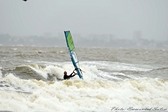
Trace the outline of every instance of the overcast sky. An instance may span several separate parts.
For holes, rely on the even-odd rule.
[[[72,33],[84,35],[91,34],[114,34],[116,38],[123,38],[128,39],[133,38],[133,32],[138,31],[142,32],[142,37],[148,39],[155,39],[159,40],[168,38],[168,0],[29,0],[25,2],[21,0],[0,0],[0,34],[8,34],[16,36],[21,36],[38,35],[40,36],[49,33],[54,36],[60,33],[63,33],[64,30],[70,30]]]

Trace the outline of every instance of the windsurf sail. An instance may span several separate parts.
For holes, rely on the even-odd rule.
[[[74,44],[70,31],[64,31],[65,36],[68,49],[70,54],[71,60],[75,68],[75,70],[76,70],[79,77],[79,78],[83,79],[83,76],[80,68],[79,67],[79,61],[78,61],[76,53]]]

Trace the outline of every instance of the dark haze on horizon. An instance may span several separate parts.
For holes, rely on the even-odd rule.
[[[10,0],[0,0],[0,16],[1,14],[0,23],[0,35],[9,35],[16,38],[20,37],[24,38],[28,38],[30,36],[42,36],[60,38],[58,35],[63,34],[63,30],[71,30],[72,34],[79,35],[85,38],[96,38],[95,34],[96,35],[100,36],[107,35],[111,35],[107,38],[124,39],[142,39],[158,41],[163,41],[168,39],[168,0],[108,0],[104,1],[100,0],[70,0],[72,1],[64,0],[59,1],[57,0],[22,0],[16,0],[18,1]],[[93,37],[90,35],[94,35]]]

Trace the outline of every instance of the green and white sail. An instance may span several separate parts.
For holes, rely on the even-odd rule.
[[[79,78],[83,79],[83,76],[80,68],[79,67],[79,62],[77,58],[76,51],[75,53],[75,48],[74,44],[70,31],[64,31],[65,36],[66,40],[67,46],[68,47],[71,59],[72,62],[76,70],[79,77]]]

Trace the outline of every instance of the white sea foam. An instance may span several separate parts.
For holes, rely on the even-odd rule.
[[[168,94],[168,81],[163,80],[155,79],[144,78],[139,80],[129,80],[129,79],[122,81],[118,82],[112,81],[94,80],[90,81],[80,80],[68,80],[56,82],[48,82],[33,80],[26,80],[20,79],[11,74],[5,78],[5,81],[9,83],[15,87],[19,87],[26,90],[32,91],[32,94],[28,94],[12,91],[0,91],[1,96],[0,99],[0,104],[1,102],[0,109],[2,110],[21,111],[48,111],[52,112],[56,111],[60,112],[65,111],[63,112],[86,111],[99,111],[103,112],[106,111],[110,111],[112,107],[125,108],[125,109],[130,107],[139,108],[148,108],[161,107],[168,108],[168,102],[167,98]]]
[[[8,86],[4,89],[7,90],[12,90],[24,92],[33,92],[34,89],[39,88],[37,87],[39,86],[32,82],[35,80],[26,80],[20,79],[20,78],[15,76],[11,73],[8,74],[7,73],[5,79],[4,77],[2,81],[6,81],[4,82],[8,84]]]
[[[44,69],[40,67],[36,64],[32,64],[34,65],[28,66],[38,74],[42,76],[46,79],[47,79],[48,75],[47,74],[44,70]]]
[[[68,74],[72,73],[72,72],[74,69],[73,65],[69,62],[64,63],[66,62],[62,63],[55,63],[53,64],[45,63],[45,67],[41,67],[38,65],[37,64],[27,65],[26,66],[30,68],[36,73],[39,75],[40,75],[46,79],[50,78],[53,79],[63,79],[63,72],[66,71],[67,71]],[[85,80],[91,80],[99,78],[97,77],[99,76],[105,73],[99,70],[98,69],[96,65],[87,65],[81,64],[82,72]],[[71,79],[80,79],[78,78],[80,77],[76,76]]]
[[[144,68],[129,64],[118,63],[104,62],[105,61],[101,62],[97,61],[99,62],[82,62],[80,63],[80,67],[82,70],[83,76],[85,81],[86,80],[100,79],[117,80],[121,80],[125,78],[139,79],[141,77],[134,75],[127,75],[119,71],[129,70],[130,71],[148,71],[152,69],[150,68]],[[69,75],[74,69],[73,64],[72,66],[71,62],[60,62],[50,64],[52,63],[50,62],[37,62],[41,64],[44,63],[45,65],[45,67],[40,67],[40,66],[36,64],[28,65],[34,72],[40,75],[46,79],[50,79],[49,78],[53,80],[59,79],[63,79],[63,72],[66,71],[67,71]],[[78,76],[76,76],[71,79],[78,79]],[[118,77],[118,76],[122,76],[123,77]]]
[[[132,65],[128,66],[125,64],[101,62],[81,62],[80,66],[83,71],[84,80],[80,80],[78,76],[76,76],[69,80],[57,81],[46,81],[31,79],[21,79],[12,74],[7,74],[3,80],[9,85],[8,89],[0,89],[0,97],[0,110],[6,110],[19,112],[22,111],[30,111],[37,112],[35,111],[64,112],[85,111],[89,112],[93,111],[100,112],[110,112],[113,107],[126,109],[130,107],[139,108],[156,108],[154,107],[163,108],[168,108],[168,81],[166,80],[155,78],[140,78],[135,76],[130,78],[122,79],[117,76],[128,77],[126,74],[118,72],[121,70],[140,70],[145,71],[149,68],[143,68]],[[51,64],[45,63],[45,67],[40,67],[38,64],[28,65],[31,69],[40,75],[47,79],[48,72],[52,76],[50,77],[62,78],[65,69],[69,74],[74,70],[73,65],[69,62],[65,62],[63,63],[53,63]],[[118,71],[113,72],[114,67],[118,68]],[[113,81],[112,79],[117,80],[119,81]],[[104,65],[102,67],[101,63]],[[103,80],[107,78],[108,80]]]

